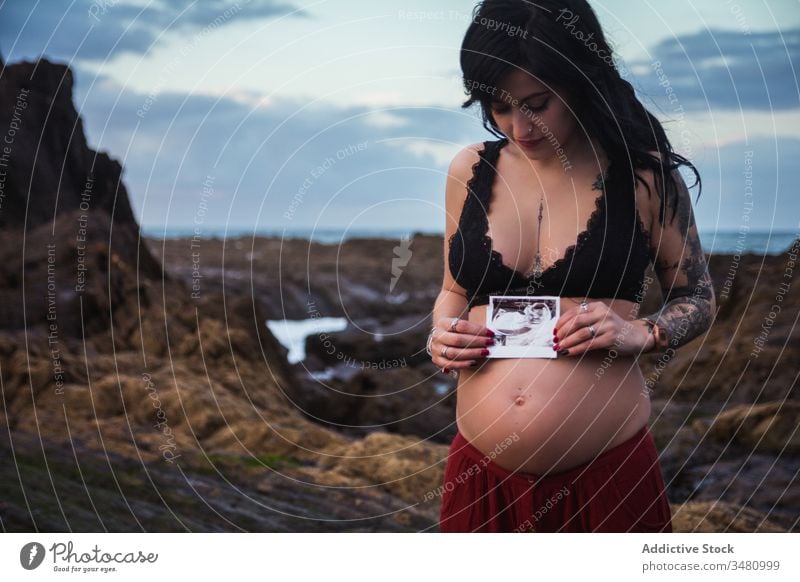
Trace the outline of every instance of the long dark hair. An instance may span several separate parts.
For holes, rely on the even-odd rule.
[[[504,138],[493,117],[491,109],[492,93],[487,88],[497,87],[506,74],[515,70],[526,71],[547,85],[560,88],[566,101],[586,133],[598,141],[615,168],[622,168],[624,181],[634,187],[634,178],[645,184],[648,194],[652,194],[646,182],[635,173],[635,169],[652,169],[657,190],[665,193],[659,204],[659,222],[664,225],[667,200],[671,203],[675,217],[678,203],[678,186],[672,172],[683,165],[690,167],[696,178],[692,187],[699,186],[698,199],[702,188],[700,176],[695,166],[687,159],[674,151],[660,122],[639,101],[631,84],[620,75],[614,55],[594,12],[586,0],[483,0],[473,10],[472,19],[463,41],[460,54],[464,86],[469,97],[461,106],[465,108],[480,102],[484,128],[498,137]]]

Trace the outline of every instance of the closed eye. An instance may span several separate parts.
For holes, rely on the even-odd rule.
[[[536,113],[539,112],[544,111],[547,107],[549,103],[549,98],[540,105],[541,106],[536,107],[526,103],[522,106],[526,109],[525,110]],[[492,105],[492,112],[499,114],[502,114],[508,112],[510,108],[508,105],[502,104],[504,105]]]
[[[526,105],[529,110],[533,112],[539,112],[544,111],[547,107],[549,103],[549,99],[545,101],[538,107],[534,107],[527,105]]]

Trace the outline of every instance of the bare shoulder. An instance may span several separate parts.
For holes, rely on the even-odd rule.
[[[468,190],[468,183],[472,179],[475,166],[480,160],[480,153],[484,146],[482,143],[476,143],[462,148],[454,157],[451,162],[447,173],[446,196],[446,205],[449,213],[454,212],[459,212],[466,198]]]
[[[663,202],[665,194],[661,185],[667,180],[671,179],[676,185],[677,204],[682,207],[689,203],[690,198],[687,185],[680,171],[676,169],[671,171],[669,176],[657,170],[637,168],[636,173],[644,183],[637,181],[636,196],[636,203],[647,209],[650,220],[655,220],[659,213],[659,209]],[[664,159],[662,153],[654,150],[647,153],[660,161]],[[675,202],[673,195],[666,203],[666,208],[670,209]]]
[[[448,168],[447,175],[445,193],[448,218],[448,233],[455,228],[455,220],[460,214],[468,193],[468,185],[474,174],[474,167],[480,160],[480,153],[484,147],[482,143],[476,143],[462,148],[453,158]]]
[[[448,173],[457,180],[466,183],[472,175],[474,165],[480,160],[480,154],[485,146],[481,141],[464,147],[455,155],[450,164]]]

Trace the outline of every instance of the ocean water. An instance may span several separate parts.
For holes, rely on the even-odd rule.
[[[203,226],[202,238],[235,238],[256,236],[310,239],[323,244],[338,244],[346,240],[365,238],[387,238],[393,240],[412,238],[416,235],[435,235],[442,236],[442,232],[428,232],[410,229],[362,229],[358,230],[322,229],[265,230],[241,229],[210,228]],[[762,256],[766,254],[772,255],[781,253],[791,246],[795,238],[800,236],[800,231],[773,230],[765,231],[751,230],[743,234],[735,230],[721,230],[717,231],[705,230],[701,227],[700,236],[705,251],[714,254],[743,254],[752,253]],[[195,234],[192,228],[178,228],[146,227],[142,229],[144,236],[159,239],[170,239],[191,237]]]
[[[321,333],[343,331],[347,326],[347,319],[334,317],[321,317],[302,320],[268,320],[265,324],[279,342],[289,350],[287,357],[290,364],[298,363],[304,360],[306,356],[305,349],[305,341],[308,336]]]
[[[735,231],[720,231],[708,233],[700,232],[701,241],[705,250],[714,254],[723,254],[727,255],[752,253],[760,256],[780,254],[790,248],[796,238],[800,237],[800,232],[796,231],[752,231],[742,233]]]

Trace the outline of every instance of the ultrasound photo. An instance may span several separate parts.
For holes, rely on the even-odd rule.
[[[558,296],[489,296],[486,326],[495,332],[495,345],[489,347],[490,353],[487,357],[492,358],[556,358],[557,355],[553,349],[553,329],[560,315],[559,300]]]

